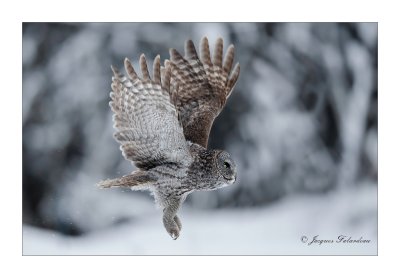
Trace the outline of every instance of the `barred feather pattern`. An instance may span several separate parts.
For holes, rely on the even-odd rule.
[[[170,60],[165,60],[165,67],[171,68],[171,99],[178,111],[180,120],[182,124],[186,140],[196,143],[207,148],[209,134],[214,120],[219,115],[232,91],[238,79],[240,71],[239,63],[232,69],[234,57],[234,45],[229,45],[223,61],[223,41],[220,37],[216,42],[212,62],[208,40],[205,36],[200,43],[200,52],[201,58],[198,57],[195,46],[191,40],[186,41],[185,46],[185,57],[182,57],[180,53],[175,49],[170,49]]]
[[[141,55],[139,61],[140,68],[142,73],[140,78],[128,58],[124,61],[126,76],[113,67],[112,88],[110,106],[113,112],[114,127],[116,131],[113,136],[119,142],[124,157],[135,164],[140,169],[122,177],[99,182],[101,188],[119,187],[129,187],[133,190],[150,190],[156,202],[163,210],[163,223],[166,230],[173,239],[177,239],[183,226],[177,214],[187,195],[196,190],[214,190],[234,183],[237,175],[236,165],[229,153],[221,150],[208,150],[207,145],[209,133],[214,120],[223,108],[239,76],[239,64],[232,70],[234,51],[233,45],[229,47],[223,61],[223,39],[217,40],[212,60],[209,49],[208,41],[205,37],[201,42],[201,60],[198,56],[192,40],[187,41],[185,47],[185,59],[174,49],[170,50],[171,57],[161,68],[159,55],[154,59],[152,79],[149,72],[145,55]]]
[[[191,162],[191,156],[184,136],[182,127],[178,120],[178,114],[175,106],[171,103],[169,90],[171,77],[169,67],[166,68],[162,78],[161,79],[160,59],[159,55],[155,58],[153,68],[153,79],[151,79],[149,73],[145,56],[141,55],[139,62],[142,73],[142,78],[138,77],[130,61],[125,58],[125,67],[128,77],[121,74],[116,68],[112,67],[114,74],[111,87],[112,87],[110,106],[114,114],[113,116],[115,132],[114,137],[121,145],[121,151],[126,159],[133,162],[139,168],[145,170],[169,163],[173,163],[188,166]]]

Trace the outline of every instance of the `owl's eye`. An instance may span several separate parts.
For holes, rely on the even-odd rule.
[[[231,166],[226,160],[224,163],[224,167],[228,169],[232,168],[231,167]]]

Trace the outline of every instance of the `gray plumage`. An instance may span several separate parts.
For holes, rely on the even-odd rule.
[[[166,60],[162,68],[159,55],[155,58],[153,66],[153,78],[150,77],[145,56],[141,55],[139,61],[142,74],[141,79],[136,73],[130,61],[126,58],[124,63],[128,78],[113,67],[112,88],[110,106],[114,113],[113,117],[115,132],[114,137],[121,145],[121,150],[125,158],[135,164],[138,169],[131,174],[115,179],[102,181],[98,184],[103,188],[118,186],[129,187],[133,190],[148,190],[152,192],[156,202],[163,210],[163,223],[167,231],[173,239],[178,238],[182,225],[177,215],[178,210],[188,194],[196,190],[214,190],[234,183],[236,179],[236,164],[226,151],[207,149],[208,136],[214,120],[222,110],[239,76],[239,64],[232,70],[235,48],[231,45],[228,49],[224,61],[222,61],[223,39],[217,39],[212,63],[207,38],[203,38],[200,44],[201,60],[198,56],[192,40],[188,40],[185,45],[185,58],[174,49],[170,50],[170,60]]]

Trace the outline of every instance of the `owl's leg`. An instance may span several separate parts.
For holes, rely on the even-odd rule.
[[[172,198],[168,200],[168,205],[166,205],[163,211],[163,223],[165,228],[172,238],[175,240],[179,237],[179,234],[181,226],[180,221],[176,214],[179,209],[181,203],[179,198]],[[178,219],[178,221],[175,220]]]
[[[178,216],[176,215],[175,214],[174,220],[177,225],[179,229],[180,232],[182,228],[182,226],[181,222]]]

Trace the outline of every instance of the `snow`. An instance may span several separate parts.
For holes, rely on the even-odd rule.
[[[23,255],[30,255],[377,255],[377,235],[376,186],[366,185],[361,190],[337,191],[321,196],[296,195],[286,198],[281,202],[258,208],[243,208],[212,210],[199,210],[184,206],[179,214],[184,226],[178,240],[172,240],[163,228],[160,211],[154,210],[132,221],[113,226],[109,228],[95,231],[76,237],[66,236],[56,232],[37,228],[27,225],[23,226]],[[309,241],[316,235],[318,239],[335,240],[341,235],[350,236],[354,239],[368,239],[371,243],[327,243],[319,245],[303,243],[300,239],[305,235]]]

